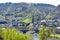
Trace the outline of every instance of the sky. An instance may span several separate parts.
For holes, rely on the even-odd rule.
[[[30,3],[44,3],[51,4],[56,6],[60,4],[60,0],[0,0],[0,3],[12,2],[13,3],[25,2]]]

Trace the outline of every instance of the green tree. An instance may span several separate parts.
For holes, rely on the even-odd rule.
[[[54,16],[50,14],[46,16],[45,19],[52,19],[53,17]]]
[[[50,31],[49,27],[44,27],[40,30],[39,35],[40,40],[46,40],[50,37],[51,33],[51,29]]]
[[[12,29],[8,28],[4,30],[3,29],[2,34],[4,36],[2,36],[4,40],[32,40],[29,35],[25,34],[23,34],[18,31],[14,28]]]
[[[2,26],[0,26],[0,40],[3,40],[2,35]]]

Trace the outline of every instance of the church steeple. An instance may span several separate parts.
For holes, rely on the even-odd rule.
[[[35,27],[34,20],[34,15],[32,15],[32,21],[33,27]]]

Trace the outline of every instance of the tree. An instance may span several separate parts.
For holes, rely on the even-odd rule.
[[[49,27],[44,27],[40,30],[39,35],[40,40],[46,40],[50,37],[51,33],[51,29],[50,31]]]
[[[46,16],[45,19],[52,19],[53,17],[54,16],[50,14]]]
[[[4,30],[3,29],[2,34],[4,36],[2,36],[4,40],[32,40],[29,35],[25,34],[22,34],[14,28],[12,29],[8,28]]]
[[[0,26],[0,40],[3,40],[2,35],[2,26]]]

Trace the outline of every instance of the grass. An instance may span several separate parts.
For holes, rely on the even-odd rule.
[[[31,21],[31,19],[27,18],[26,19],[19,21],[25,23],[30,23]]]
[[[31,21],[31,19],[26,19],[21,22],[27,23],[30,23]]]
[[[60,34],[51,34],[52,37],[55,37],[60,38]]]

